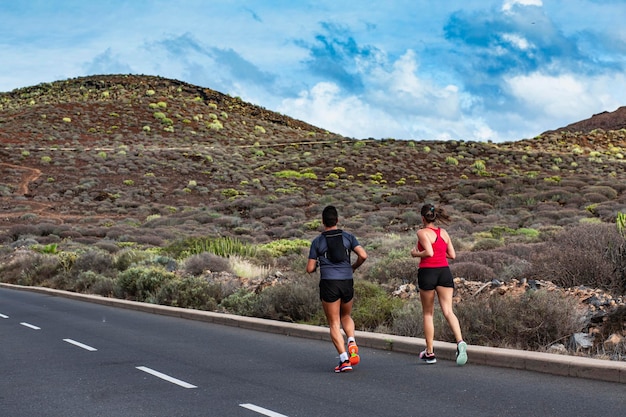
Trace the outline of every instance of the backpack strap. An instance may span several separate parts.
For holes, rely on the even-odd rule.
[[[350,251],[344,246],[343,235],[343,231],[340,229],[332,229],[334,230],[329,230],[322,233],[326,239],[327,247],[327,251],[323,255],[333,263],[339,263],[349,259],[350,255]]]

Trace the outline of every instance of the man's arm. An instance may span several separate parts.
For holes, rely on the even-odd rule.
[[[312,273],[316,271],[317,267],[317,260],[315,259],[308,259],[306,270],[307,273]]]
[[[352,270],[354,271],[364,263],[368,256],[365,250],[361,245],[354,247],[354,251],[357,255],[357,259],[352,265]]]

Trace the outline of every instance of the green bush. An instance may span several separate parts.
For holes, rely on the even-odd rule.
[[[157,299],[157,295],[162,286],[168,282],[176,278],[175,274],[167,271],[162,266],[150,266],[146,267],[133,267],[119,274],[117,281],[117,285],[123,298],[129,298],[138,301],[142,301],[153,302]]]
[[[219,306],[230,313],[243,316],[254,316],[255,311],[257,311],[256,306],[258,302],[259,295],[248,290],[242,288],[223,299]]]
[[[257,248],[236,238],[228,237],[220,237],[216,238],[206,237],[189,237],[177,241],[165,248],[164,251],[177,258],[182,258],[205,252],[211,253],[223,257],[227,257],[233,255],[238,255],[244,257],[254,257],[257,252]]]
[[[220,283],[209,283],[205,278],[199,277],[185,277],[181,279],[177,278],[165,281],[156,294],[156,298],[159,304],[168,305],[178,307],[209,311],[216,310],[219,302],[222,298],[223,292]]]
[[[99,274],[110,275],[115,269],[113,257],[110,253],[98,250],[89,250],[78,255],[72,266],[71,272],[74,277],[78,276],[81,272],[88,271],[92,271]]]
[[[55,287],[50,283],[58,273],[62,272],[62,268],[56,255],[41,254],[34,252],[21,253],[13,258],[12,261],[4,265],[0,269],[0,276],[4,282],[20,285],[31,286],[43,285]]]
[[[81,271],[73,282],[73,288],[70,290],[81,293],[96,294],[110,297],[115,294],[115,279],[108,276],[105,276],[93,271]]]
[[[276,258],[282,256],[293,253],[302,253],[303,249],[307,249],[310,245],[310,241],[302,239],[278,239],[265,244],[259,245],[259,249],[269,252],[269,255]]]
[[[153,255],[145,251],[138,250],[130,248],[125,248],[114,255],[113,260],[113,264],[115,268],[119,271],[123,271],[127,269],[133,265],[137,265],[150,259]]]
[[[307,277],[302,278],[297,278],[281,284],[267,287],[263,289],[255,301],[254,316],[264,318],[292,322],[300,322],[317,323],[324,322],[323,317],[323,313],[319,299],[318,282]]]
[[[383,288],[376,284],[365,280],[356,280],[354,285],[355,289],[354,305],[352,315],[356,328],[365,331],[370,331],[385,330],[391,327],[393,322],[393,312],[402,306],[402,301],[387,294]]]

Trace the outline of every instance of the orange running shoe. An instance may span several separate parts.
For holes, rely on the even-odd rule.
[[[343,372],[352,371],[352,367],[350,361],[343,361],[345,362],[341,362],[334,368],[335,373],[339,373]]]
[[[360,361],[360,357],[358,353],[358,347],[356,343],[351,341],[348,345],[348,349],[349,359],[351,365],[357,365]]]

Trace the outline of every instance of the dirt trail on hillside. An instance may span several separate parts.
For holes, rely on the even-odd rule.
[[[25,214],[30,213],[37,215],[40,219],[44,219],[59,224],[63,224],[67,221],[79,221],[83,216],[79,214],[63,214],[55,212],[56,208],[54,204],[38,201],[33,201],[32,197],[29,193],[29,185],[40,177],[42,173],[40,169],[26,167],[7,163],[0,163],[0,169],[5,167],[21,171],[24,171],[17,185],[16,190],[12,195],[8,196],[0,197],[0,224],[8,224],[19,223],[19,219]],[[121,217],[114,215],[94,215],[89,216],[93,218],[110,218]],[[11,211],[18,205],[28,206],[27,210]]]
[[[29,190],[28,187],[29,184],[37,179],[41,176],[41,170],[35,168],[31,168],[5,163],[0,163],[0,166],[4,166],[12,168],[17,170],[26,171],[22,176],[18,185],[17,189],[14,194],[17,195],[27,195]]]

